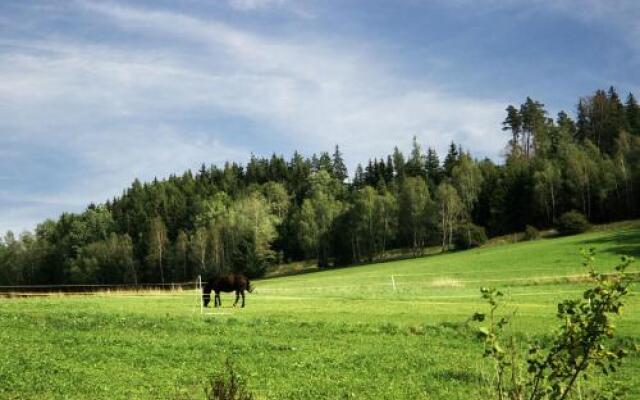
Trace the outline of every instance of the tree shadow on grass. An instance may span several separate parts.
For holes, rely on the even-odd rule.
[[[585,240],[578,243],[587,248],[592,247],[596,247],[598,253],[608,253],[618,255],[634,256],[636,259],[640,258],[640,228],[635,228],[631,229],[625,229],[597,239],[593,239]]]

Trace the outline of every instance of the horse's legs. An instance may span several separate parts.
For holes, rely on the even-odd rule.
[[[242,299],[242,303],[241,307],[244,308],[245,306],[245,294],[244,290],[242,290],[240,291]]]
[[[221,307],[221,303],[220,292],[216,290],[214,299],[215,305],[215,307]]]
[[[205,292],[202,297],[203,299],[203,305],[204,307],[208,307],[208,305],[210,302],[210,293],[207,293]]]
[[[235,307],[237,304],[239,300],[240,294],[240,293],[237,289],[236,291],[236,297],[235,301],[233,305]]]

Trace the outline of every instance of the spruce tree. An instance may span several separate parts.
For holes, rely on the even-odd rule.
[[[393,182],[394,178],[394,171],[393,160],[390,154],[389,156],[388,154],[387,159],[385,171],[385,180],[387,184],[389,184]]]
[[[572,137],[574,137],[576,133],[576,126],[575,122],[571,119],[565,111],[561,110],[557,116],[556,122],[558,126],[564,130]]]
[[[421,147],[417,140],[417,136],[414,136],[412,142],[412,148],[411,155],[409,159],[406,164],[406,172],[407,176],[424,177],[426,176],[426,174],[424,158]]]
[[[404,179],[405,175],[405,159],[403,153],[399,150],[397,146],[395,146],[393,154],[393,166],[395,171],[395,175],[398,180]]]
[[[450,177],[453,168],[456,164],[458,160],[459,154],[456,144],[452,141],[449,147],[449,150],[445,159],[443,166],[444,171],[447,177]]]
[[[629,93],[626,103],[625,112],[628,126],[631,134],[636,135],[640,135],[640,107],[637,102],[633,94]]]
[[[355,171],[353,182],[353,186],[357,188],[362,187],[364,184],[364,173],[363,168],[361,164],[358,164]]]
[[[615,150],[615,144],[621,132],[628,132],[629,128],[626,117],[625,108],[620,99],[616,91],[613,87],[610,87],[608,94],[608,105],[607,114],[605,117],[605,138],[602,150],[609,154],[613,154]]]
[[[587,139],[587,138],[591,138],[593,130],[590,121],[590,104],[588,100],[582,97],[579,101],[577,108],[577,112],[576,133],[575,138],[579,141],[583,141]]]
[[[437,153],[432,147],[429,147],[427,152],[426,163],[425,167],[426,167],[427,176],[430,182],[434,188],[440,183],[442,176],[442,171]]]
[[[321,152],[318,161],[318,171],[323,170],[329,173],[329,174],[333,174],[333,165],[331,157],[328,152]]]
[[[333,156],[333,176],[341,182],[343,182],[347,179],[348,175],[347,167],[346,166],[341,152],[338,145],[336,145],[335,150]]]

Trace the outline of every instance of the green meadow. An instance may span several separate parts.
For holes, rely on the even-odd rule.
[[[474,250],[255,281],[255,292],[247,295],[247,308],[232,308],[233,295],[222,294],[223,308],[201,312],[196,291],[121,293],[0,299],[0,399],[204,399],[203,387],[211,376],[224,369],[228,358],[259,399],[486,399],[489,382],[493,379],[491,364],[482,357],[482,342],[476,339],[468,317],[487,308],[478,295],[480,286],[502,287],[508,300],[507,311],[516,310],[516,316],[510,327],[522,341],[549,334],[558,323],[555,317],[556,305],[561,299],[578,297],[586,287],[580,253],[581,248],[596,248],[599,271],[612,270],[622,254],[640,257],[640,223],[626,223],[576,236],[485,247]],[[622,368],[615,376],[597,378],[582,390],[625,388],[629,399],[640,399],[640,355],[627,357]],[[637,285],[628,298],[624,312],[617,322],[618,336],[637,340],[640,335],[640,299]]]

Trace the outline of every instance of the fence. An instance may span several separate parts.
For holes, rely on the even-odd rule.
[[[169,283],[151,283],[129,284],[72,284],[26,285],[16,285],[0,286],[0,294],[9,293],[13,293],[17,294],[24,293],[85,293],[119,291],[141,291],[160,290],[165,291],[188,290],[192,290],[198,287],[198,281],[193,281],[189,282]]]

